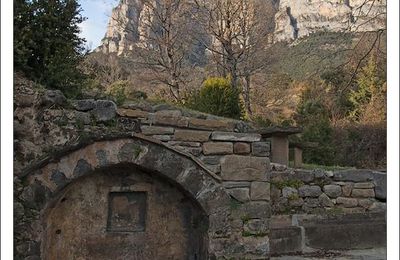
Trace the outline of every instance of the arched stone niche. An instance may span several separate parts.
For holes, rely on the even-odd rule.
[[[130,255],[130,251],[119,251],[122,258],[112,257],[116,259],[158,259],[160,253],[164,252],[161,241],[157,240],[158,232],[171,233],[170,246],[165,247],[177,251],[169,259],[213,259],[240,253],[241,247],[237,240],[241,233],[242,223],[239,215],[232,214],[231,198],[226,192],[219,179],[208,172],[190,157],[148,140],[135,137],[106,141],[99,141],[64,155],[56,161],[51,162],[28,174],[24,181],[28,183],[22,192],[31,196],[28,200],[29,207],[38,213],[38,217],[27,223],[30,247],[41,248],[31,254],[42,259],[51,259],[59,253],[68,251],[66,247],[79,247],[80,238],[82,248],[75,249],[77,259],[102,259],[95,254],[104,255],[110,248],[117,247],[115,251],[137,246],[138,256]],[[61,240],[62,235],[69,239],[68,244]],[[154,241],[143,242],[147,237],[153,237]],[[137,207],[129,213],[129,206]],[[160,249],[152,252],[151,247]],[[167,222],[162,221],[163,213]],[[157,215],[151,219],[150,214]],[[124,258],[123,252],[129,255]],[[111,259],[110,255],[103,259]],[[148,205],[153,202],[156,206]],[[143,235],[140,239],[139,231]],[[149,234],[143,231],[148,230]]]
[[[109,168],[102,168],[72,183],[61,192],[58,199],[52,208],[48,210],[44,218],[46,226],[43,237],[43,259],[49,259],[140,259],[207,259],[207,245],[208,217],[197,202],[176,185],[154,174],[148,174],[130,164],[124,164]]]

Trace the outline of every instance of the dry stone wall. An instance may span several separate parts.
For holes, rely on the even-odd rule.
[[[291,169],[281,165],[273,164],[271,174],[271,198],[273,214],[325,213],[330,213],[334,214],[343,213],[352,213],[386,211],[386,173],[379,172],[368,170],[361,170],[353,169],[336,171],[310,170]]]

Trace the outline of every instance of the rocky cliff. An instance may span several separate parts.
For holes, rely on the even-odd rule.
[[[107,30],[100,46],[95,50],[99,51],[103,51],[105,53],[121,53],[125,50],[132,48],[133,44],[139,40],[139,33],[138,29],[140,14],[143,8],[143,3],[139,0],[121,0],[117,7],[113,9],[108,25]]]
[[[312,33],[320,31],[326,31],[335,32],[348,31],[359,32],[372,31],[385,28],[386,14],[386,0],[375,1],[365,0],[281,0],[279,4],[279,8],[275,16],[275,41],[288,41],[307,36]]]
[[[290,41],[307,36],[312,33],[322,31],[338,32],[343,31],[356,31],[360,32],[369,31],[385,28],[386,14],[386,0],[283,0],[266,0],[272,2],[276,9],[274,39],[275,42],[286,41]],[[107,53],[121,53],[134,47],[140,45],[143,41],[140,36],[145,32],[146,27],[143,23],[143,16],[149,15],[149,11],[144,4],[142,0],[121,0],[117,7],[113,8],[107,31],[101,45],[95,50]]]

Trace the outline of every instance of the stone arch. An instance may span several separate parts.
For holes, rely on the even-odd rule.
[[[213,256],[223,255],[224,248],[215,248],[215,241],[225,232],[230,232],[229,212],[231,199],[223,187],[219,178],[202,166],[200,162],[189,155],[173,149],[155,141],[139,136],[134,136],[129,138],[119,138],[112,140],[103,140],[95,142],[69,152],[49,162],[43,163],[34,170],[30,171],[25,177],[28,184],[25,189],[32,197],[33,206],[40,214],[37,220],[33,220],[30,224],[32,231],[32,240],[40,247],[43,240],[45,223],[45,215],[49,208],[53,207],[63,190],[71,184],[91,174],[95,174],[99,170],[122,165],[130,167],[135,167],[148,173],[153,173],[175,184],[191,198],[198,203],[208,218],[208,255]]]

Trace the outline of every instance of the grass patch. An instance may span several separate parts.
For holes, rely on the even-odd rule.
[[[300,187],[304,185],[304,182],[300,181],[302,180],[297,180],[293,179],[295,180],[290,180],[280,181],[272,182],[270,183],[279,189],[283,189],[285,187],[290,187],[298,189]]]
[[[320,170],[331,171],[344,170],[351,169],[355,169],[355,167],[337,166],[330,166],[314,164],[309,164],[303,163],[301,169],[309,170],[322,169]],[[294,162],[292,161],[289,162],[289,167],[293,168],[294,166]]]

